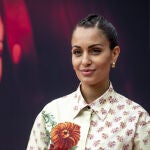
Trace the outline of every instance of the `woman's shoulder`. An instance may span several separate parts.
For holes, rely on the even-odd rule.
[[[116,92],[115,96],[117,100],[117,107],[121,109],[123,108],[133,113],[139,113],[137,114],[143,113],[147,113],[148,114],[147,110],[140,104],[134,100],[131,99],[121,94],[117,93]]]
[[[150,118],[149,114],[146,110],[146,109],[143,108],[142,105],[141,105],[135,101],[128,98],[123,95],[119,94],[120,93],[115,93],[114,99],[114,103],[113,103],[111,108],[111,112],[115,112],[114,117],[115,115],[115,117],[119,115],[120,117],[125,119],[130,122],[139,122],[139,124],[143,124],[141,123],[145,122],[150,125]]]
[[[52,100],[44,106],[43,110],[45,111],[46,110],[50,110],[54,108],[61,108],[59,109],[63,108],[68,107],[71,105],[72,105],[75,93],[76,92],[71,92],[73,93],[70,93],[67,95],[57,98]]]

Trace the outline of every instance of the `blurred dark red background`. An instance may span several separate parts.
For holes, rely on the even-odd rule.
[[[0,149],[3,150],[24,150],[26,147],[31,129],[36,116],[47,103],[52,100],[61,96],[68,94],[76,89],[79,83],[73,71],[71,64],[70,39],[72,30],[75,24],[82,18],[86,16],[90,13],[98,13],[102,15],[112,22],[118,31],[119,39],[119,43],[121,47],[121,54],[117,66],[111,73],[111,80],[113,83],[115,89],[119,92],[140,104],[150,113],[150,96],[149,92],[150,80],[149,68],[150,52],[150,4],[148,0],[139,1],[135,0],[122,0],[118,1],[110,0],[96,0],[92,1],[88,0],[7,0],[0,0],[0,104]]]

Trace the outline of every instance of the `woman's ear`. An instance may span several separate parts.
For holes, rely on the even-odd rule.
[[[111,61],[112,65],[112,68],[116,67],[115,66],[115,64],[117,60],[120,53],[120,47],[119,46],[115,46],[112,51],[112,63]]]
[[[117,60],[120,53],[120,47],[119,46],[115,46],[112,51],[112,63],[116,63]]]

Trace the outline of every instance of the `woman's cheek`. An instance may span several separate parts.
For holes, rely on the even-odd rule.
[[[72,59],[72,64],[74,69],[77,69],[78,68],[80,63],[79,60],[75,59]]]

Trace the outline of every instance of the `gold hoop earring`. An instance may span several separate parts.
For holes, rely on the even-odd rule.
[[[115,68],[115,62],[112,63],[112,68]]]

